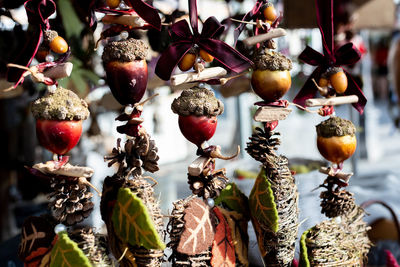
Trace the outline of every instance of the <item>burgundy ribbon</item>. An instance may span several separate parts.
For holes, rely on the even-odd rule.
[[[158,30],[161,30],[161,20],[156,9],[150,5],[141,0],[124,0],[131,5],[133,9],[123,10],[110,9],[105,7],[104,5],[100,6],[101,5],[98,0],[92,0],[91,7],[90,27],[96,24],[94,11],[96,11],[108,14],[116,14],[122,15],[126,14],[130,15],[133,11],[145,21],[152,27]]]
[[[49,29],[50,27],[48,18],[56,11],[56,6],[53,0],[29,0],[23,3],[27,13],[28,21],[33,32],[32,32],[23,49],[13,62],[13,63],[24,66],[28,67],[36,54],[42,39],[43,31]],[[9,68],[7,74],[7,80],[15,83],[14,87],[15,87],[24,80],[22,76],[25,71],[20,69],[14,68]]]
[[[293,102],[302,106],[305,106],[305,102],[307,99],[315,97],[318,90],[311,79],[318,81],[318,78],[330,67],[337,67],[347,65],[353,65],[361,59],[361,55],[357,48],[351,43],[347,43],[336,49],[334,47],[333,13],[333,0],[315,0],[317,12],[317,21],[321,34],[323,46],[323,54],[316,51],[311,47],[307,46],[304,51],[300,54],[299,59],[306,63],[317,67],[313,72],[301,89],[295,98]],[[344,94],[345,95],[357,95],[359,99],[357,103],[352,104],[361,115],[367,102],[367,100],[360,88],[349,73],[345,71],[348,81],[348,87]]]
[[[202,32],[199,34],[198,27],[198,17],[196,0],[189,0],[189,6],[190,26],[186,20],[181,20],[171,26],[169,33],[174,41],[161,55],[156,66],[155,72],[162,80],[169,80],[172,72],[176,66],[186,53],[195,45],[196,45],[211,55],[225,67],[234,72],[239,73],[247,69],[252,66],[252,62],[236,50],[224,42],[216,39],[224,32],[224,26],[218,22],[215,17],[210,17],[204,22]]]

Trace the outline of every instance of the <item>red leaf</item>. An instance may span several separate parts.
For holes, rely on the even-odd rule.
[[[220,223],[217,225],[214,239],[213,243],[212,250],[211,266],[216,267],[235,267],[235,261],[236,263],[235,255],[235,251],[234,246],[231,235],[231,230],[225,218],[222,214],[218,207],[214,207],[213,211]]]
[[[395,258],[392,253],[388,250],[385,250],[386,256],[386,266],[389,267],[399,267],[399,266]]]

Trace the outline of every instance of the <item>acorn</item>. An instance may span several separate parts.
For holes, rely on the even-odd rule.
[[[292,67],[292,61],[280,53],[266,49],[264,50],[259,50],[254,59],[255,67],[252,75],[251,82],[254,92],[266,102],[274,102],[280,99],[291,87],[291,78],[290,71]]]
[[[106,0],[106,4],[109,8],[114,9],[118,7],[119,7],[119,6],[121,2],[121,0]]]
[[[44,96],[33,102],[32,107],[32,113],[36,120],[36,134],[39,142],[43,147],[56,154],[63,155],[69,152],[78,142],[82,133],[82,121],[86,119],[89,115],[88,105],[84,100],[79,98],[75,93],[67,89],[59,87],[53,92],[49,92]]]
[[[263,8],[262,12],[265,20],[272,22],[276,20],[277,16],[278,18],[277,12],[273,4],[268,2]]]
[[[59,36],[57,32],[52,30],[48,30],[44,32],[44,43],[54,52],[58,54],[63,54],[67,52],[69,47],[67,41],[66,43],[65,39],[60,36]]]
[[[192,48],[183,56],[178,65],[179,69],[182,71],[187,71],[193,67],[196,61],[197,57],[197,50],[198,49]]]
[[[324,158],[334,163],[339,164],[351,157],[354,153],[356,149],[357,142],[355,132],[356,134],[356,129],[354,125],[351,121],[334,116],[322,122],[316,126],[317,134],[317,146],[319,151]]]
[[[200,49],[199,54],[202,59],[206,62],[209,63],[213,61],[214,59],[214,57],[204,50],[202,49]]]
[[[329,68],[327,71],[327,75],[328,73],[330,83],[333,88],[338,94],[342,94],[346,91],[348,86],[348,82],[347,77],[342,68],[338,67],[332,67],[334,68]]]
[[[113,95],[120,104],[125,105],[138,103],[142,98],[145,92],[147,86],[148,74],[146,58],[148,48],[143,41],[134,39],[130,39],[112,42],[108,43],[104,50],[102,57],[104,69],[106,70],[107,82]]]
[[[179,97],[174,100],[171,106],[173,112],[179,115],[179,120],[178,120],[180,129],[185,138],[199,147],[206,141],[212,138],[216,130],[217,124],[217,116],[222,114],[224,107],[222,102],[218,99],[217,99],[212,91],[205,88],[194,87],[184,90]]]

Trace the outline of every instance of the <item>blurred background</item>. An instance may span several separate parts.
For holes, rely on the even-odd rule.
[[[363,116],[349,105],[338,107],[336,111],[338,116],[352,120],[358,129],[358,148],[352,159],[345,162],[345,170],[356,173],[350,181],[349,191],[354,192],[357,204],[372,199],[383,200],[395,210],[395,214],[400,215],[400,65],[399,1],[387,0],[335,0],[335,40],[338,44],[352,41],[363,54],[362,60],[350,69],[368,99]],[[21,264],[14,255],[19,241],[18,233],[25,217],[48,212],[46,194],[49,190],[49,183],[29,174],[24,167],[52,159],[52,154],[39,146],[35,134],[35,121],[30,111],[30,103],[45,93],[45,87],[34,84],[28,77],[23,84],[10,92],[0,92],[0,266],[12,266]],[[112,168],[108,168],[102,157],[111,153],[117,138],[124,137],[115,130],[119,123],[114,120],[123,107],[114,100],[104,80],[105,74],[101,62],[103,41],[95,51],[95,44],[105,26],[100,23],[94,33],[86,24],[89,0],[57,0],[57,13],[50,20],[53,29],[66,39],[72,50],[71,62],[75,65],[71,76],[60,81],[60,85],[74,91],[88,102],[91,113],[89,119],[84,122],[84,132],[78,145],[69,153],[73,164],[89,166],[96,171],[91,181],[96,187],[101,188],[103,179],[116,171]],[[196,147],[185,139],[179,131],[178,118],[170,109],[172,101],[181,94],[154,75],[154,67],[160,52],[168,45],[168,35],[165,26],[161,33],[152,30],[135,32],[136,36],[150,43],[151,51],[148,57],[149,71],[148,96],[158,93],[158,97],[146,105],[143,114],[145,127],[159,147],[160,171],[153,175],[159,183],[157,187],[163,214],[168,215],[172,208],[172,202],[191,194],[187,181],[187,166],[195,159]],[[228,176],[248,195],[252,187],[260,165],[243,151],[256,124],[252,118],[256,108],[253,104],[260,100],[251,90],[249,78],[245,76],[234,80],[223,86],[212,86],[216,94],[225,104],[225,111],[219,118],[216,134],[208,143],[221,146],[225,154],[233,153],[238,144],[242,149],[240,156],[231,162],[217,161],[217,168],[226,168]],[[281,121],[277,129],[281,134],[282,144],[278,152],[289,158],[291,169],[297,172],[296,178],[300,193],[300,219],[302,223],[299,233],[326,218],[320,214],[319,199],[320,190],[314,190],[326,178],[316,170],[321,166],[327,164],[317,150],[315,126],[325,118],[294,109],[288,119]],[[321,37],[316,24],[314,0],[286,0],[273,2],[284,18],[280,26],[288,31],[288,35],[277,40],[278,50],[293,59],[292,86],[286,98],[292,100],[313,70],[312,66],[303,64],[296,58],[307,45],[321,52]],[[5,80],[6,66],[22,48],[29,36],[29,28],[22,0],[0,0],[0,90],[12,85]],[[400,259],[398,236],[390,213],[381,206],[371,206],[367,211],[370,215],[365,219],[374,226],[370,237],[377,242],[371,253],[370,260],[371,265],[384,266],[384,259],[378,251],[388,247]],[[203,0],[198,1],[200,20],[213,15],[228,25],[224,40],[229,44],[233,44],[233,30],[236,26],[227,18],[232,17],[240,18],[255,5],[253,0]],[[187,12],[187,0],[150,1],[166,17]],[[99,209],[95,208],[91,216],[84,224],[92,225],[99,229],[103,227]],[[260,260],[254,237],[250,246],[250,253],[255,267]],[[237,48],[247,54],[240,41]]]

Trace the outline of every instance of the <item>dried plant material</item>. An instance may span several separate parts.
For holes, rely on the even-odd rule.
[[[92,267],[89,260],[75,242],[71,240],[66,232],[59,232],[57,241],[52,250],[51,257],[50,267],[71,266]]]
[[[356,129],[354,125],[351,121],[335,116],[333,116],[317,125],[316,128],[318,136],[321,136],[327,138],[335,136],[342,136],[349,135],[353,136],[356,132]]]
[[[190,186],[192,193],[196,195],[205,199],[210,198],[214,198],[218,196],[223,188],[225,188],[226,184],[229,180],[223,172],[217,172],[213,174],[212,171],[210,175],[204,175],[203,173],[198,176],[194,176],[188,175],[188,182]]]
[[[244,215],[239,213],[235,211],[229,211],[223,208],[219,207],[219,209],[224,216],[230,228],[233,242],[235,248],[236,262],[242,264],[239,266],[249,266],[248,255],[249,238],[247,230],[248,226],[248,219],[243,216]]]
[[[36,119],[53,120],[85,120],[89,115],[88,105],[84,100],[79,98],[75,93],[70,90],[59,87],[53,92],[49,92],[44,96],[40,98],[33,102],[32,107],[32,111],[33,115]]]
[[[180,238],[179,243],[177,247],[177,251],[182,254],[193,255],[199,254],[209,249],[214,239],[214,231],[211,219],[211,215],[209,206],[205,204],[203,200],[197,199],[192,199],[185,210],[184,220],[185,222],[184,229]]]
[[[215,199],[215,205],[220,205],[222,203],[223,207],[227,207],[231,210],[243,215],[245,218],[249,218],[249,205],[247,196],[242,193],[235,183],[229,183],[221,192],[218,198]]]
[[[301,257],[300,261],[307,266],[363,266],[366,262],[368,252],[371,245],[367,235],[367,232],[369,228],[363,220],[365,213],[358,205],[353,211],[345,216],[342,216],[340,222],[331,219],[320,223],[303,233],[301,240]]]
[[[291,60],[279,52],[268,50],[270,49],[263,49],[258,51],[253,60],[257,69],[263,70],[280,71],[291,70],[292,68],[292,64]]]
[[[218,99],[217,99],[212,91],[208,89],[194,86],[190,89],[183,90],[179,97],[174,100],[171,106],[172,111],[177,114],[183,116],[195,115],[198,116],[209,116],[207,117],[216,116],[222,114],[224,110],[224,106],[222,102]]]
[[[213,240],[212,251],[211,266],[216,267],[224,266],[227,267],[235,267],[236,260],[235,257],[235,251],[230,228],[225,218],[221,212],[218,207],[214,207],[213,211],[216,216],[218,220],[218,223],[215,230],[214,241]]]
[[[141,60],[146,58],[148,49],[147,45],[141,40],[130,38],[130,39],[118,41],[110,42],[105,46],[102,58],[104,65],[111,61],[130,62],[136,60]]]
[[[321,192],[320,197],[322,199],[321,204],[321,212],[329,218],[333,218],[335,217],[344,215],[350,212],[356,207],[355,200],[352,193],[344,189],[340,190],[339,188],[335,190],[329,190]]]
[[[262,163],[266,162],[268,155],[275,155],[274,149],[275,151],[280,143],[280,139],[276,137],[280,133],[268,131],[267,132],[262,129],[258,127],[255,129],[255,133],[250,137],[250,142],[248,142],[246,150],[250,156],[251,156],[256,160]]]
[[[57,175],[72,177],[82,177],[89,178],[93,175],[94,171],[92,168],[84,166],[75,166],[68,163],[60,167],[60,166],[59,162],[53,161],[48,161],[45,163],[39,163],[35,164],[32,168],[36,169],[44,174]]]
[[[34,216],[26,218],[22,226],[21,235],[21,242],[18,251],[18,256],[26,263],[30,263],[31,261],[35,261],[39,259],[39,263],[43,257],[50,251],[55,243],[56,235],[54,231],[55,222],[49,218],[45,216],[37,217]]]
[[[165,246],[157,232],[151,217],[146,207],[142,202],[140,198],[133,194],[129,188],[120,188],[118,194],[112,217],[115,232],[121,240],[134,246],[142,246],[147,249],[159,249],[163,250]]]

